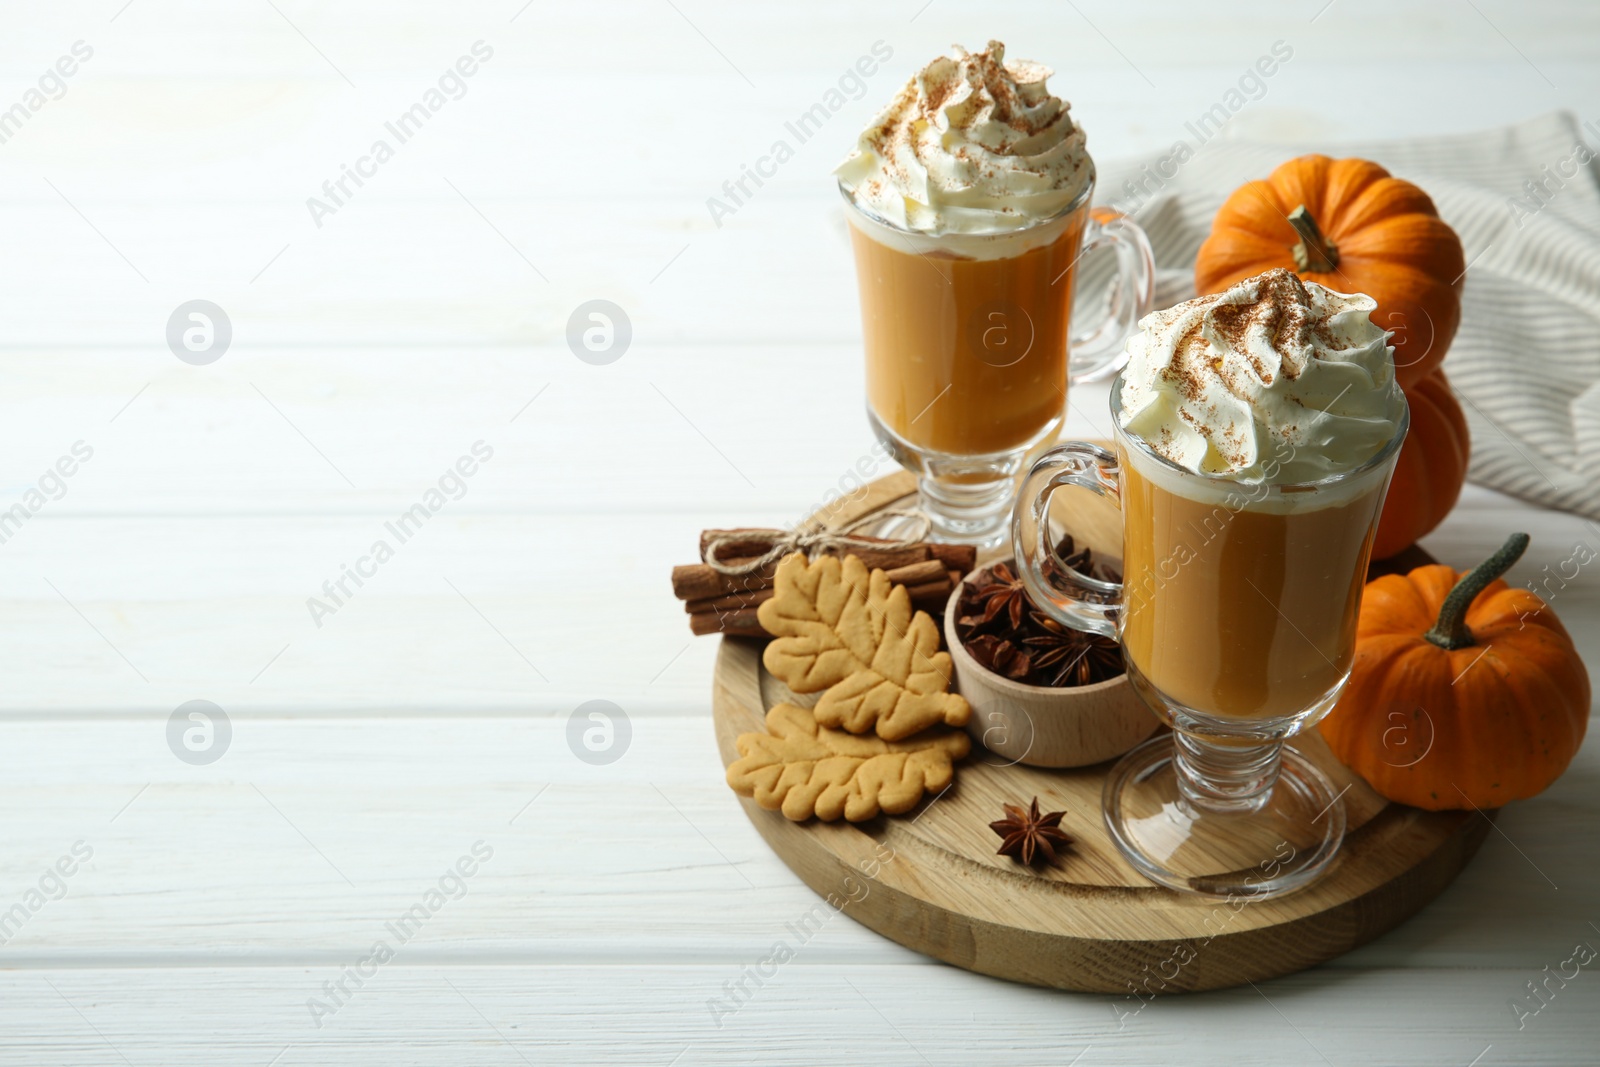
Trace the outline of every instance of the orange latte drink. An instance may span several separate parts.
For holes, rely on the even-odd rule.
[[[1126,527],[1124,651],[1145,678],[1178,704],[1232,718],[1277,719],[1316,705],[1341,685],[1353,661],[1358,607],[1371,545],[1372,519],[1383,503],[1382,479],[1331,502],[1290,499],[1287,507],[1264,506],[1241,495],[1233,501],[1198,500],[1167,485],[1145,458],[1133,452],[1123,456],[1123,508]]]
[[[1067,334],[1072,278],[1082,240],[1085,213],[1078,212],[1043,232],[988,241],[968,240],[967,255],[954,250],[898,246],[891,233],[863,218],[851,227],[861,299],[869,407],[876,419],[899,440],[928,451],[957,455],[993,454],[1027,447],[1061,423],[1067,380]]]
[[[1280,268],[1144,318],[1110,399],[1116,450],[1081,441],[1058,445],[1036,460],[1023,483],[1014,525],[1017,566],[1030,597],[1045,613],[1066,624],[1121,638],[1129,680],[1145,704],[1173,729],[1128,751],[1107,774],[1102,792],[1104,825],[1117,850],[1143,876],[1176,890],[1228,901],[1267,899],[1296,891],[1322,878],[1339,852],[1347,824],[1341,790],[1310,760],[1284,743],[1331,711],[1350,674],[1367,567],[1384,499],[1410,421],[1384,331],[1369,318],[1377,303],[1365,295],[1341,295]],[[1052,547],[1051,497],[1065,487],[1116,499],[1123,514],[1121,583],[1082,575]]]
[[[1002,44],[994,42],[976,54],[957,47],[916,73],[859,139],[856,149],[837,170],[857,266],[864,339],[869,417],[876,433],[895,458],[921,475],[922,506],[944,539],[993,542],[1004,528],[1017,476],[1030,458],[1053,440],[1064,418],[1070,366],[1069,324],[1077,262],[1087,242],[1144,241],[1132,223],[1092,217],[1093,165],[1067,104],[1049,93],[1047,67],[1006,59]],[[1149,293],[1148,255],[1122,257],[1143,273],[1126,287],[1129,292]],[[1118,354],[1127,330],[1101,330]]]
[[[1338,294],[1280,269],[1146,319],[1117,396],[1125,554],[1122,638],[1129,665],[1169,703],[1226,720],[1282,720],[1329,703],[1347,677],[1354,654],[1357,615],[1375,528],[1389,479],[1386,450],[1406,423],[1406,403],[1394,378],[1385,332],[1369,321],[1370,299]]]

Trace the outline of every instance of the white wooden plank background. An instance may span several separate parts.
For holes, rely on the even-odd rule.
[[[0,110],[79,39],[96,53],[0,152],[0,506],[8,506],[80,439],[95,455],[0,551],[0,912],[79,840],[94,856],[0,948],[0,1064],[982,1063],[1592,1063],[1600,979],[1586,970],[1520,1030],[1507,1003],[1581,941],[1600,944],[1595,855],[1600,767],[1591,747],[1549,794],[1506,810],[1477,860],[1436,904],[1391,936],[1315,971],[1251,988],[1157,1002],[1119,1025],[1115,1001],[997,983],[925,960],[843,919],[831,923],[721,1027],[705,1006],[816,900],[761,842],[722,783],[707,712],[714,641],[692,642],[664,578],[706,525],[796,519],[870,453],[861,405],[854,283],[828,170],[893,86],[952,40],[1006,39],[1014,53],[1050,61],[1101,159],[1164,148],[1277,39],[1296,53],[1230,131],[1257,136],[1398,136],[1473,129],[1563,107],[1600,119],[1600,11],[1573,2],[1112,4],[813,3],[801,9],[682,0],[611,4],[80,0],[8,8],[0,37]],[[1473,489],[1427,547],[1457,564],[1478,559],[1516,527],[1536,538],[1513,580],[1532,581],[1600,529]],[[455,100],[319,230],[303,203],[480,38],[496,52]],[[751,202],[717,228],[704,203],[880,39],[895,57]],[[319,629],[304,604],[479,439],[496,452],[448,507]],[[305,1005],[479,839],[495,857],[333,1017],[316,1028]],[[233,349],[210,367],[181,364],[163,342],[172,308],[195,297],[217,301],[233,320]],[[565,348],[565,321],[577,303],[599,296],[627,309],[635,341],[615,365],[587,366]],[[190,767],[166,748],[167,715],[197,697],[226,708],[235,736],[219,763]],[[566,718],[591,698],[622,706],[634,734],[620,761],[590,767],[567,748]],[[1586,657],[1600,658],[1600,593],[1587,570],[1555,599]],[[1074,393],[1071,433],[1103,425],[1104,389]]]

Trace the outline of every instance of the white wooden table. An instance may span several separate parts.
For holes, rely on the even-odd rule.
[[[692,641],[665,579],[705,525],[793,521],[866,455],[853,275],[828,170],[896,84],[953,40],[1006,39],[1014,54],[1049,61],[1102,159],[1165,148],[1277,39],[1295,55],[1233,122],[1234,132],[1371,136],[1473,129],[1564,106],[1597,117],[1600,19],[1591,3],[1305,1],[1296,5],[1045,3],[982,11],[947,0],[773,6],[682,0],[587,5],[280,0],[70,0],[8,8],[0,41],[0,112],[19,102],[78,40],[93,51],[0,142],[0,480],[7,508],[45,478],[46,497],[0,544],[0,1062],[11,1064],[1017,1063],[1420,1064],[1594,1063],[1600,975],[1586,968],[1519,1030],[1508,1004],[1582,942],[1600,945],[1595,744],[1546,796],[1510,808],[1459,883],[1403,929],[1326,967],[1254,988],[1159,1001],[1119,1027],[1112,999],[1016,987],[939,965],[838,918],[732,1016],[707,1009],[816,899],[764,846],[723,784],[707,712],[714,639]],[[1518,527],[1536,546],[1511,577],[1528,581],[1600,530],[1472,489],[1426,547],[1456,564],[1476,560]],[[720,227],[706,206],[880,40],[894,57]],[[632,344],[609,366],[580,362],[564,339],[573,309],[596,298],[626,309]],[[176,359],[164,334],[175,307],[202,298],[226,311],[232,346],[209,366]],[[232,733],[221,759],[192,765],[168,747],[169,717],[191,699],[221,707]],[[403,544],[385,530],[481,440],[493,455]],[[493,52],[403,145],[385,130],[480,41]],[[568,740],[572,712],[591,699],[621,708],[613,763],[585,763]],[[1592,665],[1600,663],[1600,596],[1586,571],[1555,602]],[[305,203],[348,164],[370,175],[316,225]],[[1075,393],[1073,433],[1102,418],[1104,390]],[[368,573],[333,605],[322,591],[348,564]],[[59,482],[45,475],[81,441],[93,454]],[[362,163],[380,137],[394,158]],[[361,562],[381,537],[394,557]]]

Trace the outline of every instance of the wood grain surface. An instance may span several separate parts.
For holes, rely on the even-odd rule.
[[[1101,818],[1101,795],[1108,764],[1070,770],[1030,768],[987,752],[980,746],[958,767],[955,785],[903,817],[877,817],[864,823],[794,822],[743,797],[741,803],[763,837],[811,888],[852,918],[908,947],[970,970],[1032,984],[1139,997],[1221,988],[1292,973],[1358,947],[1404,921],[1440,893],[1477,851],[1491,824],[1472,811],[1431,813],[1387,802],[1336,761],[1314,731],[1292,742],[1342,790],[1350,827],[1334,871],[1306,890],[1273,900],[1218,902],[1154,886],[1132,869],[1110,841]],[[761,666],[762,641],[725,637],[718,655],[713,706],[723,763],[737,759],[736,739],[741,733],[764,732],[764,713],[779,702],[810,706],[818,695],[797,696]],[[1043,810],[1065,810],[1061,826],[1075,841],[1068,857],[1055,866],[1031,870],[995,853],[996,838],[988,826],[1007,803],[1026,804],[1037,795]],[[888,507],[914,505],[907,476],[896,474],[872,484],[819,517],[826,526],[846,524]],[[1056,497],[1055,511],[1083,505]]]

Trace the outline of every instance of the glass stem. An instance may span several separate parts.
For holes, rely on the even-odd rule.
[[[1178,788],[1187,800],[1202,810],[1218,812],[1246,812],[1258,810],[1266,803],[1278,778],[1282,756],[1282,742],[1225,744],[1175,731],[1175,765]]]
[[[986,481],[961,481],[926,473],[919,478],[922,508],[931,518],[934,540],[975,543],[992,543],[1004,534],[1011,515],[1011,501],[1015,486],[1014,480],[1001,473]]]

